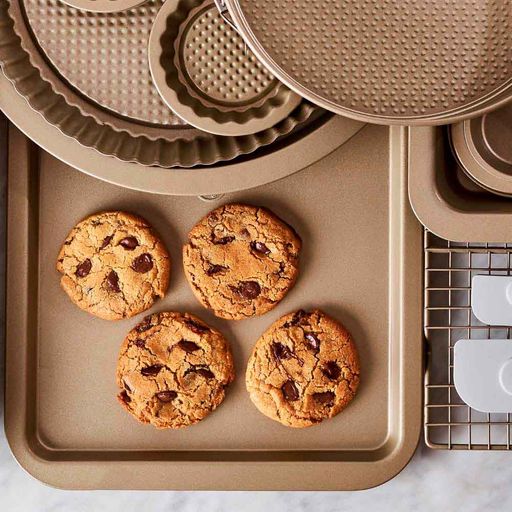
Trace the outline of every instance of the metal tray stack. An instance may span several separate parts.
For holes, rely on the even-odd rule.
[[[202,0],[39,0],[0,0],[0,107],[39,148],[12,126],[8,135],[8,267],[7,298],[6,433],[15,456],[31,474],[55,486],[80,489],[361,489],[387,481],[405,466],[416,448],[421,428],[422,389],[425,384],[424,419],[426,443],[433,448],[511,449],[511,415],[482,415],[463,404],[452,387],[453,344],[458,336],[512,337],[511,330],[480,325],[470,316],[469,279],[475,271],[512,275],[512,244],[494,242],[511,238],[512,203],[500,183],[511,180],[509,149],[488,125],[502,122],[512,96],[512,13],[506,2],[481,0],[433,2],[373,0],[362,1],[216,0],[223,16]],[[72,305],[60,290],[53,260],[69,228],[86,215],[102,209],[127,209],[143,213],[165,237],[176,270],[180,267],[180,246],[193,222],[222,201],[245,201],[269,206],[295,226],[304,238],[304,264],[295,290],[268,315],[228,325],[199,308],[179,271],[175,270],[169,295],[153,310],[188,309],[226,331],[233,345],[238,377],[222,408],[204,422],[180,432],[159,431],[131,422],[115,403],[114,369],[119,344],[133,323],[93,320]],[[343,414],[315,428],[291,431],[268,421],[253,408],[242,383],[245,364],[254,341],[275,318],[298,307],[322,307],[342,320],[353,333],[361,353],[362,377],[359,397]],[[488,182],[466,163],[480,151],[480,167],[500,161],[501,178],[487,171]],[[425,377],[422,320],[429,351],[428,369]],[[451,130],[433,125],[458,122]],[[424,232],[413,212],[428,229]]]
[[[424,415],[424,434],[427,445],[433,448],[467,450],[509,450],[511,446],[511,414],[482,413],[467,406],[458,395],[453,382],[453,346],[459,339],[512,339],[510,327],[484,325],[475,318],[471,310],[471,279],[475,274],[512,275],[512,247],[510,234],[512,230],[512,204],[509,199],[480,186],[468,176],[451,145],[449,133],[462,127],[456,125],[450,128],[413,128],[410,134],[410,159],[409,192],[412,206],[421,222],[429,228],[424,235],[425,268],[424,283],[424,331],[428,348],[427,372],[425,378]],[[421,151],[420,142],[429,141],[430,152]],[[464,123],[480,125],[482,120],[476,119]]]

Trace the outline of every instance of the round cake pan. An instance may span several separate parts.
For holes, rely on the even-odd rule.
[[[149,40],[149,61],[153,80],[162,98],[175,113],[189,124],[207,132],[225,136],[249,135],[272,127],[288,116],[301,102],[301,98],[273,77],[246,46],[243,40],[235,30],[225,22],[214,3],[209,0],[188,2],[194,7],[187,13],[180,9],[180,0],[167,0],[156,18]]]
[[[72,8],[58,0],[0,0],[0,59],[4,74],[34,109],[66,135],[103,154],[149,166],[174,167],[189,167],[231,160],[242,155],[248,155],[260,148],[282,139],[297,130],[306,129],[310,117],[316,108],[306,101],[302,101],[290,115],[274,126],[255,135],[234,137],[222,137],[192,128],[172,113],[160,97],[152,82],[148,64],[147,45],[150,29],[163,0],[149,0],[143,5],[127,11],[109,14],[86,12]]]
[[[231,18],[249,47],[272,74],[299,94],[317,104],[338,114],[369,122],[385,124],[430,125],[451,123],[482,114],[512,99],[512,10],[510,0],[455,0],[435,1],[413,0],[238,0],[224,0]]]
[[[499,109],[479,117],[456,124],[451,127],[451,138],[454,151],[465,172],[478,184],[492,192],[508,196],[512,195],[512,102]]]
[[[143,3],[147,0],[61,0],[65,3],[75,8],[91,12],[108,13],[118,12],[130,9]]]

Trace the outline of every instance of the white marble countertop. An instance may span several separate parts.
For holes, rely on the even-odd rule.
[[[24,472],[13,459],[2,431],[0,438],[0,510],[8,512],[83,512],[104,510],[110,512],[146,511],[151,512],[169,511],[180,512],[242,511],[319,512],[348,510],[352,512],[376,510],[380,512],[425,511],[439,510],[444,511],[489,512],[510,510],[512,506],[512,492],[509,487],[512,477],[512,453],[466,452],[433,451],[421,445],[411,463],[395,478],[382,486],[365,491],[351,492],[197,492],[63,491],[46,487]]]

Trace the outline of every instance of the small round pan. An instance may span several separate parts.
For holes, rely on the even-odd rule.
[[[62,0],[64,3],[81,10],[100,13],[112,13],[127,10],[138,6],[146,2],[148,0]]]
[[[167,0],[157,15],[149,40],[149,63],[153,81],[162,98],[175,113],[189,124],[204,131],[219,135],[236,136],[255,134],[271,127],[284,120],[303,100],[272,76],[247,47],[236,31],[226,23],[211,0],[204,1],[192,0],[188,12],[181,8],[179,0]]]
[[[503,195],[512,196],[512,102],[503,107],[478,118],[468,120],[451,126],[451,135],[453,148],[457,157],[466,173],[476,182],[483,187],[492,192]]]

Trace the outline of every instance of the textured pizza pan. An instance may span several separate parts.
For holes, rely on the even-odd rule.
[[[109,157],[81,144],[73,138],[65,137],[59,129],[45,120],[40,114],[32,109],[21,95],[16,92],[10,81],[0,73],[0,108],[9,119],[42,148],[74,168],[102,180],[128,188],[161,194],[178,195],[190,195],[215,194],[248,189],[280,179],[306,167],[340,147],[363,127],[362,123],[339,116],[314,113],[307,127],[265,148],[261,148],[251,158],[237,159],[235,163],[217,164],[213,167],[195,167],[190,169],[150,167],[145,167],[142,172],[139,164]]]
[[[405,0],[364,0],[356,2],[348,0],[225,0],[229,12],[244,39],[261,61],[279,79],[302,96],[333,112],[368,122],[404,124],[444,124],[475,115],[497,106],[512,97],[512,6],[510,0],[447,0],[443,1]]]
[[[453,125],[450,130],[452,145],[457,158],[468,175],[484,188],[499,194],[512,195],[512,102],[479,118],[469,120]]]
[[[145,2],[147,0],[61,0],[65,3],[75,8],[87,11],[102,13],[112,13],[127,10],[137,6]]]
[[[461,167],[451,149],[447,130],[425,127],[417,127],[410,130],[409,163],[409,194],[412,207],[420,221],[431,231],[446,240],[465,242],[470,240],[476,243],[509,240],[512,230],[512,203],[509,198],[503,197],[476,184]]]
[[[180,8],[181,0],[168,0],[161,8],[155,20],[149,39],[149,64],[154,83],[163,99],[175,113],[189,124],[208,132],[223,135],[248,135],[270,128],[288,116],[302,101],[301,97],[294,93],[271,75],[249,50],[240,36],[221,16],[215,4],[210,1],[190,0],[190,4],[195,6],[187,12]]]
[[[286,179],[246,192],[225,195],[220,201],[245,201],[268,206],[298,229],[304,240],[302,272],[294,290],[272,313],[249,320],[231,323],[213,318],[196,302],[180,269],[180,246],[194,221],[220,202],[205,202],[193,197],[167,197],[132,191],[105,184],[72,169],[31,145],[17,131],[11,131],[9,169],[6,400],[5,427],[10,446],[20,463],[35,477],[55,486],[70,488],[179,489],[353,489],[374,486],[394,476],[408,462],[418,442],[421,422],[422,369],[421,315],[421,229],[408,205],[402,132],[380,127],[366,127],[347,144],[317,164]],[[144,214],[162,234],[175,264],[169,293],[153,310],[190,310],[223,330],[232,344],[238,376],[221,407],[201,423],[181,431],[160,431],[137,423],[116,404],[115,366],[121,339],[139,318],[113,323],[94,319],[71,304],[60,288],[53,260],[70,226],[88,213],[107,208],[123,208]],[[340,319],[353,333],[361,354],[363,376],[357,399],[337,418],[308,429],[291,430],[261,415],[249,401],[243,377],[246,360],[258,335],[277,317],[298,307],[318,306]]]
[[[154,18],[162,4],[161,0],[151,0],[139,7],[121,13],[105,14],[79,11],[56,0],[0,0],[0,59],[4,73],[35,110],[64,134],[77,140],[83,145],[125,161],[164,167],[206,165],[251,153],[261,146],[267,145],[301,127],[309,118],[314,108],[304,101],[285,119],[273,127],[254,135],[225,138],[206,133],[186,126],[163,103],[151,81],[147,55],[147,41]]]

